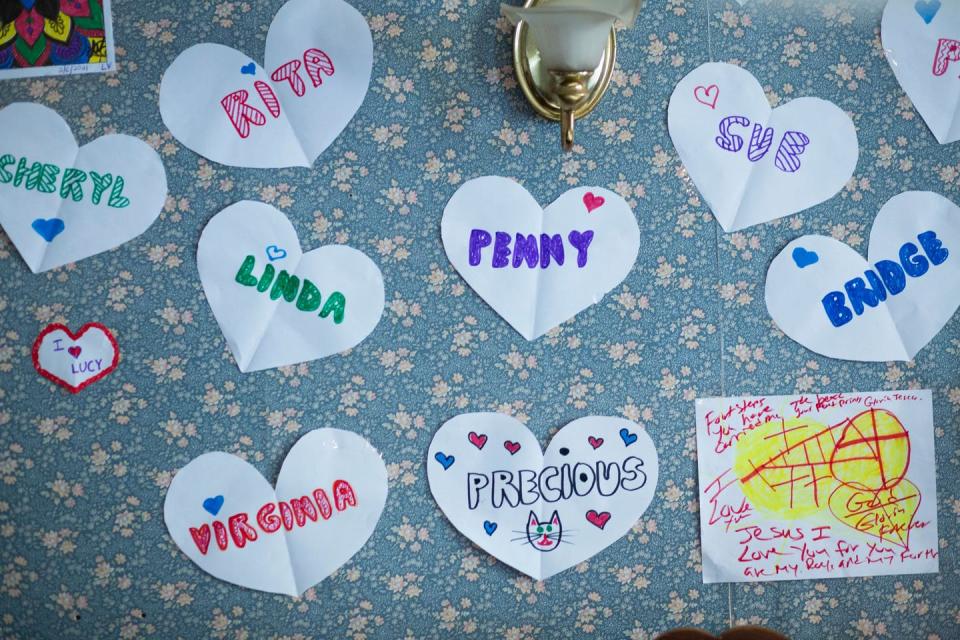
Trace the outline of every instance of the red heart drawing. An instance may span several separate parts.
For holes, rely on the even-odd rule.
[[[715,109],[717,101],[719,97],[719,87],[713,84],[706,87],[702,86],[695,87],[694,94],[695,100],[713,109]]]
[[[601,529],[603,529],[612,516],[609,512],[603,512],[599,513],[594,510],[589,510],[586,514],[586,518],[588,522]]]
[[[65,388],[72,393],[77,393],[86,387],[110,374],[118,365],[120,353],[118,344],[111,331],[101,323],[89,323],[84,325],[75,333],[71,332],[69,328],[63,324],[55,323],[44,328],[37,337],[32,348],[31,356],[35,368],[41,376]],[[112,357],[109,363],[92,376],[75,385],[49,369],[41,361],[41,349],[45,344],[45,339],[56,332],[60,332],[66,337],[60,338],[52,337],[53,342],[61,341],[80,342],[88,332],[100,332],[112,348]],[[55,348],[51,351],[44,351],[47,357],[56,357],[49,355],[56,351],[65,351],[75,359],[81,354],[82,348],[77,344],[65,350],[61,348]]]
[[[468,440],[478,449],[482,450],[486,443],[488,438],[487,435],[479,435],[475,432],[471,431],[468,435]]]
[[[605,199],[599,196],[595,196],[592,192],[588,192],[583,197],[583,202],[587,209],[588,214],[589,213],[604,205]]]
[[[504,448],[509,451],[513,456],[516,452],[520,450],[521,446],[518,442],[513,442],[508,440],[504,442]]]
[[[591,436],[587,440],[594,450],[600,447],[604,442],[604,438],[598,438]]]

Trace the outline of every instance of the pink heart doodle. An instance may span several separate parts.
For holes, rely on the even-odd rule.
[[[67,349],[68,353],[74,358],[78,358],[82,350],[80,346],[72,346]]]
[[[695,100],[713,109],[715,109],[717,101],[719,97],[719,87],[714,84],[706,87],[702,86],[695,87],[694,94]]]
[[[468,439],[477,449],[482,450],[486,443],[488,438],[486,434],[479,435],[475,432],[471,431],[468,435]]]
[[[612,516],[609,512],[603,512],[599,513],[594,510],[589,510],[586,514],[586,520],[598,528],[603,529]]]
[[[598,438],[592,436],[588,437],[588,441],[591,446],[595,450],[601,446],[604,442],[604,438]]]
[[[518,451],[519,451],[521,447],[520,443],[507,440],[504,443],[504,448],[507,450],[513,455]]]
[[[605,199],[599,196],[595,196],[592,192],[588,192],[583,197],[583,202],[587,209],[588,214],[589,213],[604,205]]]

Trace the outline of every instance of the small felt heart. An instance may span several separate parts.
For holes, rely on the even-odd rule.
[[[919,0],[915,3],[914,7],[918,15],[923,19],[925,23],[929,25],[935,17],[941,8],[941,4],[940,0]]]
[[[59,219],[44,219],[40,218],[33,221],[30,227],[47,242],[52,242],[54,238],[65,230],[65,225],[63,221]]]
[[[205,510],[215,517],[218,514],[224,503],[224,495],[217,495],[217,496],[208,498],[203,501],[202,505]]]
[[[611,516],[610,512],[603,512],[599,513],[594,510],[589,510],[586,514],[587,521],[600,529],[604,529]]]
[[[256,74],[256,64],[253,62],[251,62],[243,66],[242,66],[240,70],[242,74],[250,75],[252,76]]]
[[[79,346],[72,346],[67,349],[68,353],[74,358],[78,358],[83,349]]]
[[[478,434],[475,432],[471,431],[468,436],[469,441],[478,449],[483,449],[487,441],[488,437],[482,434]]]
[[[603,206],[605,202],[604,198],[593,194],[592,192],[588,192],[583,197],[583,202],[587,209],[588,213],[589,213]]]
[[[796,247],[792,253],[792,257],[797,267],[802,269],[818,262],[819,258],[818,254],[812,251],[808,251],[802,247]]]
[[[495,531],[497,530],[498,524],[494,522],[486,521],[484,523],[484,529],[488,535],[492,536]]]
[[[624,443],[625,446],[629,446],[636,442],[638,438],[637,434],[631,433],[627,428],[623,428],[619,430],[619,434]]]
[[[508,440],[504,442],[504,448],[508,451],[513,455],[519,451],[521,447],[520,443],[514,442]]]
[[[268,258],[271,262],[282,259],[287,257],[287,251],[274,245],[271,245],[266,248],[266,254]]]
[[[441,452],[437,452],[434,457],[437,462],[446,470],[450,468],[454,464],[455,460],[455,456],[447,456]]]
[[[595,437],[593,436],[588,437],[588,441],[591,446],[594,450],[598,449],[604,443],[604,439]]]
[[[694,97],[696,101],[708,106],[712,109],[715,109],[719,94],[719,87],[713,84],[706,87],[702,86],[695,87],[694,92]]]

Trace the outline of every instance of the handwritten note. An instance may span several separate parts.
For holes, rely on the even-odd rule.
[[[809,235],[791,241],[771,263],[766,280],[766,304],[771,317],[788,336],[817,353],[836,358],[864,361],[910,360],[939,333],[960,305],[960,209],[946,198],[931,192],[905,192],[889,200],[877,215],[870,236],[868,260],[843,243],[830,237]]]
[[[388,489],[386,467],[379,453],[364,438],[348,431],[327,428],[310,431],[293,446],[283,463],[274,489],[250,463],[225,452],[204,453],[181,469],[172,480],[164,504],[164,519],[170,535],[182,552],[203,570],[221,580],[260,591],[297,596],[332,573],[360,550],[374,531],[385,504]]]
[[[858,142],[855,127],[847,114],[833,103],[813,97],[797,98],[772,110],[761,84],[745,69],[726,63],[708,63],[694,69],[678,83],[671,97],[668,112],[668,125],[671,138],[690,176],[725,231],[734,231],[798,212],[831,198],[843,187],[852,175],[858,161]]]
[[[927,391],[891,391],[870,393],[805,394],[790,396],[711,398],[696,401],[701,532],[704,583],[807,579],[937,572],[939,556],[931,393]]]
[[[521,423],[509,416],[493,413],[474,413],[457,416],[439,428],[430,446],[427,463],[428,481],[437,503],[454,526],[478,546],[510,566],[540,581],[590,558],[618,540],[632,528],[652,501],[658,481],[658,458],[653,442],[640,426],[620,418],[590,416],[573,421],[558,431],[544,454],[535,436]]]
[[[291,0],[280,8],[267,34],[265,69],[241,52],[222,44],[204,43],[192,46],[178,56],[166,71],[161,84],[159,103],[163,121],[180,143],[216,162],[234,166],[267,168],[309,165],[329,146],[354,116],[366,95],[372,68],[372,38],[365,18],[344,0]]]
[[[953,0],[889,0],[883,14],[881,29],[883,48],[896,78],[938,141],[943,145],[960,139],[960,3]]]
[[[35,340],[31,354],[34,367],[41,376],[63,387],[72,393],[77,393],[88,386],[110,374],[118,366],[120,351],[116,340],[110,329],[99,323],[89,323],[84,325],[75,333],[63,324],[55,323],[43,329]]]
[[[507,178],[488,176],[469,181],[459,188],[445,208],[441,224],[441,235],[448,258],[467,283],[500,315],[527,340],[533,340],[597,302],[627,276],[637,257],[640,240],[639,229],[631,207],[618,195],[605,189],[581,187],[568,191],[546,209],[542,208],[522,186]]]

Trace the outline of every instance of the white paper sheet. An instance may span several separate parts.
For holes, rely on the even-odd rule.
[[[111,331],[104,325],[97,323],[84,324],[75,334],[63,324],[53,323],[42,330],[35,341],[31,353],[34,366],[41,376],[65,388],[72,393],[76,393],[111,373],[118,365],[120,353],[118,345]]]
[[[590,558],[623,537],[641,517],[654,497],[658,478],[658,456],[652,440],[640,426],[621,418],[589,416],[571,422],[555,434],[544,455],[535,436],[520,422],[509,416],[493,413],[462,414],[445,423],[434,436],[426,462],[431,493],[446,516],[457,529],[481,548],[506,564],[540,581]]]
[[[843,243],[830,237],[807,235],[790,242],[772,262],[768,270],[765,294],[768,311],[781,330],[794,340],[816,352],[834,358],[862,361],[910,360],[945,326],[960,304],[960,209],[946,198],[931,192],[905,192],[889,200],[878,213],[871,231],[868,260]]]
[[[679,82],[671,96],[668,112],[668,125],[671,138],[687,171],[722,228],[729,233],[801,211],[827,200],[839,192],[853,174],[858,160],[858,142],[855,127],[847,114],[833,103],[814,97],[796,98],[772,110],[762,87],[753,75],[738,66],[722,63],[708,63],[695,68]]]
[[[441,224],[441,234],[447,257],[464,279],[486,302],[527,340],[533,340],[592,305],[623,281],[632,268],[639,250],[640,234],[634,214],[628,204],[616,193],[597,187],[581,187],[568,191],[544,210],[522,186],[507,178],[488,176],[469,181],[459,188],[445,208]]]
[[[960,3],[955,0],[889,0],[883,14],[881,29],[882,44],[895,76],[938,141],[943,145],[960,139],[960,50]]]
[[[290,450],[283,463],[274,489],[250,463],[225,452],[210,452],[197,457],[179,471],[172,481],[163,504],[166,527],[177,546],[201,569],[219,579],[255,590],[298,596],[334,572],[360,550],[373,533],[385,505],[388,489],[386,467],[379,453],[361,436],[339,429],[323,428],[306,433]]]
[[[939,549],[931,391],[908,390],[867,393],[806,394],[787,396],[712,398],[696,400],[700,511],[704,582],[749,582],[938,572]]]
[[[0,110],[0,127],[5,133],[0,146],[0,223],[31,270],[36,274],[116,247],[144,232],[158,216],[165,202],[167,191],[166,174],[160,157],[148,144],[132,136],[113,134],[103,136],[79,148],[67,123],[53,110],[35,103],[14,103]]]
[[[159,103],[163,122],[183,145],[216,162],[233,166],[267,168],[308,166],[330,145],[357,112],[367,92],[372,68],[372,38],[365,18],[344,0],[290,0],[277,12],[266,38],[265,69],[245,54],[222,44],[204,43],[192,46],[179,55],[165,72],[161,85]]]
[[[344,351],[358,344],[374,330],[383,312],[385,297],[382,274],[376,264],[362,252],[344,245],[328,245],[302,254],[296,231],[285,215],[270,205],[243,200],[223,210],[206,225],[198,244],[198,267],[205,294],[241,371],[248,372],[308,361]]]

